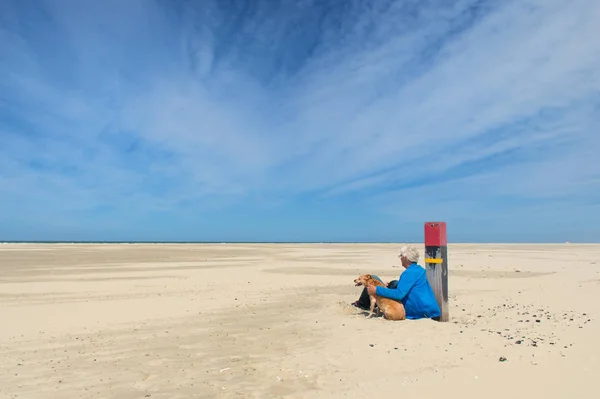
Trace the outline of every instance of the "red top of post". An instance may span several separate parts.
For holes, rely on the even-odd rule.
[[[425,236],[425,246],[447,246],[446,227],[446,222],[426,222],[424,226]]]

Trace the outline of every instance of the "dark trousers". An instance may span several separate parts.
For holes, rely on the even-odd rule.
[[[370,309],[370,300],[366,286],[363,290],[359,299],[357,302],[357,306],[362,309],[366,310]],[[397,287],[398,282],[397,280],[393,280],[389,283],[388,288],[393,289]]]

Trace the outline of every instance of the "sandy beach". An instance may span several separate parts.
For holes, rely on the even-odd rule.
[[[361,273],[375,273],[388,282],[401,274],[397,256],[401,244],[152,245],[0,244],[0,398],[337,398],[346,397],[409,398],[449,397],[472,398],[590,398],[596,395],[595,379],[600,373],[600,245],[449,245],[450,322],[442,323],[430,320],[392,322],[379,318],[365,319],[365,313],[351,306],[362,290],[351,281]]]

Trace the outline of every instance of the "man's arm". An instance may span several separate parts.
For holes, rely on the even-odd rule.
[[[376,290],[376,294],[383,297],[399,301],[403,299],[414,285],[420,276],[419,270],[405,270],[400,277],[397,287],[394,289],[386,288],[381,286],[377,286]]]

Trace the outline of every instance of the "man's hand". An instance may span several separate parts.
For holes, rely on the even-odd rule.
[[[371,285],[367,287],[368,294],[371,295],[375,295],[376,293],[376,287],[375,285]]]

